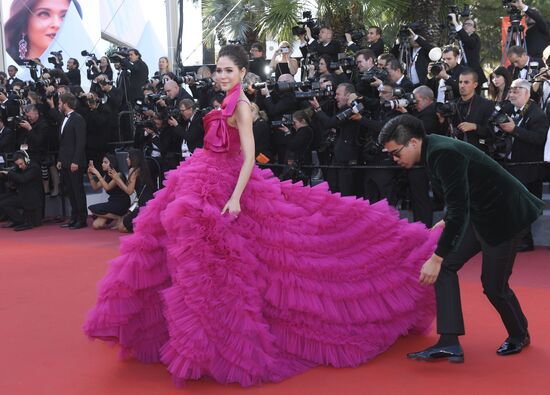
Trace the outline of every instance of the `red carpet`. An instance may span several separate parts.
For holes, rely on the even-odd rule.
[[[494,351],[506,336],[498,317],[481,291],[479,259],[474,259],[461,272],[463,301],[467,335],[461,339],[465,350],[466,364],[409,362],[405,357],[406,352],[416,351],[433,343],[436,336],[434,331],[429,337],[415,336],[400,339],[389,351],[357,369],[317,368],[281,383],[245,389],[235,385],[225,386],[206,381],[193,382],[182,388],[176,388],[162,365],[144,365],[134,361],[119,362],[116,350],[100,342],[91,342],[84,337],[81,328],[85,314],[95,301],[96,283],[105,274],[107,260],[117,255],[118,234],[112,231],[95,231],[89,229],[71,231],[51,225],[20,233],[0,228],[0,394],[10,395],[115,394],[313,394],[430,394],[434,393],[457,394],[535,394],[548,393],[550,361],[550,251],[546,248],[518,255],[512,283],[530,322],[532,345],[519,355],[499,358]]]

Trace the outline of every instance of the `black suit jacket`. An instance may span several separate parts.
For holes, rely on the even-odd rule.
[[[418,36],[416,42],[421,46],[416,57],[414,60],[415,67],[419,78],[419,85],[426,85],[428,71],[427,71],[430,60],[428,55],[430,50],[435,47],[429,43],[422,37]],[[399,58],[400,52],[400,47],[396,43],[390,52],[397,58]],[[410,47],[410,55],[412,59],[413,49]],[[404,62],[404,58],[400,61]]]
[[[444,257],[458,245],[469,222],[489,245],[495,246],[508,240],[531,224],[542,212],[544,203],[533,195],[515,178],[490,157],[474,147],[458,140],[436,135],[428,135],[423,139],[421,151],[421,164],[425,166],[434,189],[442,191],[447,208],[444,229],[435,252],[439,256]]]
[[[338,54],[342,52],[342,46],[340,42],[333,40],[326,45],[321,44],[319,41],[315,40],[311,44],[305,45],[300,47],[300,49],[304,58],[306,57],[308,53],[312,52],[316,52],[320,55],[326,54],[330,56],[333,62],[338,60]]]
[[[9,180],[16,184],[17,194],[24,209],[30,210],[32,209],[36,209],[42,206],[42,201],[43,189],[41,177],[41,170],[38,164],[31,162],[24,171],[18,168],[9,172],[7,176]]]
[[[508,71],[512,74],[512,80],[518,79],[520,75],[520,71],[523,70],[512,65],[507,66]],[[529,59],[526,66],[528,70],[528,74],[531,74],[532,70],[530,64],[533,62],[538,62],[540,68],[544,65],[543,61],[539,58],[529,57]]]
[[[414,89],[414,85],[410,80],[410,79],[405,76],[404,76],[399,83],[396,83],[396,87],[402,88],[404,92],[408,93],[412,93],[412,92]]]
[[[548,119],[540,107],[535,103],[531,101],[528,108],[524,112],[519,125],[515,127],[512,133],[514,139],[512,147],[511,162],[535,162],[544,160],[544,149],[550,124]],[[524,166],[515,166],[510,168],[511,173],[524,183],[529,183],[541,179],[543,169],[538,167]]]
[[[0,132],[0,154],[5,153],[13,153],[16,149],[16,133],[11,129],[7,127],[3,127],[5,128]]]
[[[12,78],[8,78],[6,81],[6,85],[5,87],[8,92],[12,90],[13,84],[17,82],[23,82],[22,80],[16,77]]]
[[[367,43],[366,48],[368,48],[372,50],[375,54],[377,57],[383,53],[384,53],[384,45],[385,47],[384,41],[381,37],[379,40],[374,43]]]
[[[60,145],[59,149],[58,160],[64,168],[69,168],[72,163],[77,164],[82,170],[86,165],[86,156],[85,152],[86,142],[86,136],[87,132],[86,127],[86,123],[83,117],[74,111],[70,115],[63,129],[63,122],[60,123]]]
[[[471,102],[464,103],[460,101],[457,105],[458,109],[457,113],[453,118],[453,124],[455,127],[464,122],[476,123],[477,129],[474,131],[463,133],[457,130],[458,133],[457,138],[473,145],[485,152],[488,152],[487,142],[493,135],[492,129],[489,124],[489,119],[494,110],[495,103],[479,96],[474,95]]]
[[[439,122],[436,113],[436,103],[434,102],[425,108],[421,111],[412,114],[422,121],[427,134],[437,134],[444,135],[445,133],[444,125]]]
[[[463,29],[462,29],[456,33],[462,43],[466,57],[467,63],[465,66],[467,66],[475,71],[478,75],[478,86],[480,86],[487,81],[484,73],[480,63],[480,57],[481,41],[479,35],[475,32],[470,35]]]
[[[335,116],[330,117],[322,111],[315,112],[314,119],[318,119],[323,124],[326,129],[331,128],[336,128],[337,134],[334,149],[334,160],[338,163],[347,163],[359,160],[361,149],[360,140],[360,136],[366,132],[359,122],[353,121],[348,119],[340,123]]]
[[[200,113],[196,112],[190,122],[188,121],[174,128],[174,131],[182,143],[185,139],[190,152],[193,153],[196,148],[202,148],[203,144],[204,137],[204,133],[203,118]]]
[[[74,86],[80,86],[81,84],[81,74],[79,69],[71,69],[73,70],[69,70],[65,73],[67,78],[69,81],[69,85]]]
[[[140,58],[135,63],[131,63],[128,58],[123,58],[120,63],[126,68],[125,74],[129,73],[127,90],[128,100],[134,102],[135,100],[143,97],[142,87],[147,83],[148,79],[149,72],[148,67]]]
[[[529,7],[525,14],[530,17],[535,21],[534,25],[528,28],[525,34],[527,50],[530,57],[541,58],[543,50],[550,44],[550,25],[547,19],[542,16],[540,12],[530,7]]]
[[[50,134],[50,127],[46,120],[41,117],[37,120],[37,122],[31,125],[32,129],[29,131],[19,127],[17,134],[17,147],[19,147],[23,144],[27,144],[29,157],[38,163],[39,163],[43,160],[47,153],[48,147],[48,137]]]

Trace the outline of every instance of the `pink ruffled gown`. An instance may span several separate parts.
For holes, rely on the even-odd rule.
[[[89,313],[83,329],[88,337],[120,343],[122,355],[143,361],[164,363],[177,383],[206,376],[222,383],[237,382],[244,386],[282,380],[317,365],[352,367],[371,359],[394,343],[399,336],[424,332],[431,326],[435,313],[433,288],[418,285],[419,269],[435,248],[438,232],[429,232],[421,223],[408,224],[384,201],[371,205],[365,200],[331,194],[325,183],[312,188],[280,181],[268,171],[255,168],[241,198],[242,211],[237,220],[219,214],[235,188],[242,162],[238,131],[227,123],[237,104],[240,89],[238,85],[228,93],[221,110],[213,110],[204,119],[206,133],[203,150],[196,150],[193,156],[168,173],[164,188],[141,211],[135,222],[135,234],[121,238],[121,255],[110,262],[108,272],[99,285],[97,304]]]

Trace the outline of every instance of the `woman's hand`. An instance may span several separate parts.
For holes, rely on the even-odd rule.
[[[109,169],[108,171],[108,175],[112,178],[110,179],[116,180],[120,178],[120,177],[116,170],[112,169]]]
[[[239,200],[231,197],[224,207],[221,212],[221,215],[223,215],[227,212],[228,213],[235,219],[240,215],[241,209]]]

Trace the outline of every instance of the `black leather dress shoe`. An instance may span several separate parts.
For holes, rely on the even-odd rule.
[[[69,229],[73,230],[76,229],[80,229],[88,227],[86,226],[88,225],[84,222],[76,222],[75,224],[69,227]]]
[[[60,225],[61,228],[69,228],[73,226],[78,222],[76,221],[70,221],[70,222]]]
[[[25,223],[14,227],[14,231],[22,231],[31,229],[34,227],[30,224]]]
[[[446,359],[450,362],[457,363],[464,363],[464,355],[462,347],[459,345],[453,345],[442,347],[434,346],[426,349],[422,351],[407,354],[407,358],[426,361],[437,361]]]
[[[517,341],[510,338],[506,339],[501,346],[497,349],[496,354],[503,356],[520,353],[524,347],[527,347],[530,343],[530,336],[528,333],[523,340]]]

